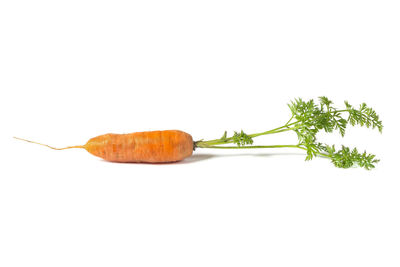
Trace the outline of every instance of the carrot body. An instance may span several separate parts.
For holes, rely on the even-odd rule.
[[[165,131],[159,131],[139,132],[127,134],[107,134],[98,136],[91,139],[83,146],[89,153],[102,158],[108,161],[117,162],[143,162],[154,163],[173,162],[182,160],[187,157],[191,156],[193,152],[193,141],[192,136],[184,132],[176,130],[167,130]]]

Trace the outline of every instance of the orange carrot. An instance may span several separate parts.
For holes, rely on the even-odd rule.
[[[317,141],[316,133],[323,130],[328,133],[337,130],[344,137],[348,125],[358,125],[370,128],[377,128],[381,133],[383,128],[382,122],[376,112],[364,103],[360,105],[359,109],[355,108],[346,101],[344,109],[333,108],[333,102],[326,97],[319,97],[319,105],[312,99],[306,102],[299,98],[288,105],[292,114],[289,120],[282,126],[265,131],[251,134],[247,134],[242,130],[228,137],[226,130],[222,137],[217,139],[193,141],[191,135],[178,130],[143,132],[127,134],[108,134],[92,138],[84,146],[73,146],[62,148],[56,148],[42,144],[53,149],[83,148],[94,155],[113,162],[147,162],[156,163],[180,161],[192,155],[194,149],[198,148],[219,149],[256,149],[279,148],[294,148],[306,151],[306,161],[318,156],[330,159],[336,167],[347,168],[357,165],[366,169],[372,169],[379,161],[373,154],[359,153],[357,149],[343,146],[341,150],[336,150],[335,146],[325,145]],[[289,131],[295,132],[298,138],[298,143],[275,145],[253,145],[253,139],[260,136],[280,133]],[[21,139],[33,143],[39,143]]]
[[[93,155],[100,157],[108,161],[117,162],[142,162],[155,163],[176,162],[192,155],[194,145],[192,136],[182,131],[176,130],[167,130],[163,131],[138,132],[127,134],[107,134],[98,136],[91,139],[84,145],[80,146],[71,146],[63,148],[56,148],[43,144],[15,137],[17,139],[46,146],[52,149],[59,150],[74,148],[83,148]]]

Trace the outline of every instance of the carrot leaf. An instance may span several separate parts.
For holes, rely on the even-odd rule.
[[[341,109],[337,109],[332,101],[324,96],[319,98],[317,103],[313,99],[306,101],[300,98],[295,99],[288,104],[288,106],[292,114],[289,120],[282,126],[263,132],[251,134],[247,134],[242,130],[239,132],[234,132],[233,136],[227,138],[227,132],[219,139],[205,141],[201,140],[194,143],[196,147],[205,148],[237,149],[258,148],[298,148],[306,151],[306,160],[310,160],[318,156],[329,158],[336,167],[345,168],[356,166],[362,167],[368,170],[372,169],[379,161],[373,154],[361,153],[355,148],[351,149],[344,146],[339,150],[335,150],[335,146],[324,145],[317,141],[317,134],[321,131],[328,133],[336,131],[344,138],[348,125],[354,126],[358,125],[362,127],[377,129],[382,133],[383,124],[375,110],[363,103],[357,109],[345,100],[345,108]],[[264,135],[280,133],[292,130],[297,135],[298,143],[289,145],[253,145],[253,138]],[[237,147],[226,146],[226,144],[237,144]]]

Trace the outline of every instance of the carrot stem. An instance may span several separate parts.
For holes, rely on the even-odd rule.
[[[304,149],[304,148],[298,145],[254,145],[256,146],[251,145],[253,146],[208,146],[207,148],[226,149],[245,149],[262,148],[297,148]]]
[[[254,138],[259,136],[278,133],[284,132],[297,129],[298,127],[296,124],[299,122],[297,121],[290,123],[289,122],[293,119],[291,118],[285,125],[263,132],[251,134],[247,135],[251,138]],[[234,139],[233,136],[231,137],[227,137],[223,138],[204,141],[202,140],[195,142],[195,146],[201,148],[210,148],[210,146],[221,145],[227,144],[234,143]]]

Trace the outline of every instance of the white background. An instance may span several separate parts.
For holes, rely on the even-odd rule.
[[[400,266],[400,186],[398,166],[398,102],[394,96],[400,88],[400,10],[398,1],[345,1],[2,1],[0,5],[0,83],[1,93],[0,266],[349,266]],[[216,151],[198,149],[192,157],[180,163],[160,165],[108,163],[81,150],[56,151],[12,139],[17,136],[59,146],[84,144],[91,137],[109,132],[120,133],[150,130],[179,129],[190,133],[195,140],[221,137],[224,130],[258,132],[282,125],[291,116],[286,103],[297,97],[315,98],[325,94],[341,107],[344,99],[355,105],[365,102],[379,113],[385,126],[383,133],[361,128],[352,128],[343,140],[338,134],[320,136],[321,141],[352,146],[377,154],[381,161],[375,170],[337,169],[327,160],[319,158],[305,163],[302,150]],[[256,139],[257,144],[293,144],[297,141],[294,132]]]

